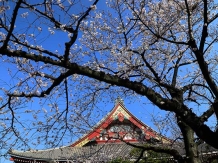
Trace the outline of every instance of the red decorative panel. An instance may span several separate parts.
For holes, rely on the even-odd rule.
[[[119,121],[122,122],[123,122],[124,118],[124,115],[121,113],[119,113],[118,116]]]

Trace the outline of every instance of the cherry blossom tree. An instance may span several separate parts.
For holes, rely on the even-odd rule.
[[[216,1],[212,0],[203,1],[197,0],[164,0],[160,1],[146,0],[141,1],[127,0],[108,0],[105,5],[97,0],[84,2],[77,0],[60,1],[40,0],[35,2],[28,0],[19,0],[15,1],[0,1],[1,5],[0,10],[1,17],[0,44],[1,64],[8,69],[7,82],[2,81],[1,96],[1,113],[2,147],[13,137],[17,137],[12,145],[21,140],[21,146],[29,141],[24,135],[34,135],[41,131],[40,137],[34,137],[36,144],[43,140],[48,144],[56,146],[64,136],[75,136],[76,132],[82,133],[91,125],[88,120],[96,103],[120,94],[124,97],[138,96],[150,101],[160,109],[174,114],[183,135],[188,158],[197,158],[197,149],[194,139],[194,134],[203,141],[218,149],[216,124],[209,123],[212,117],[217,117],[218,111],[218,93],[216,73],[217,69],[217,19],[218,15]],[[29,109],[35,101],[41,106],[48,105],[48,108],[34,109]],[[33,119],[20,120],[21,113]],[[83,128],[79,126],[80,121],[86,122]],[[25,130],[23,134],[19,131],[21,127]],[[199,162],[198,158],[191,161]],[[6,76],[3,74],[2,79]]]

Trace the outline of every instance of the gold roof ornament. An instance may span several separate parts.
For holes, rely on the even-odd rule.
[[[115,102],[115,106],[119,103],[123,105],[124,107],[124,102],[122,98],[119,96],[118,96]]]

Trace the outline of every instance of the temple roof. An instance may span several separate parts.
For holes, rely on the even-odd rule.
[[[108,127],[110,127],[119,122],[119,124],[125,123],[134,126],[134,129],[138,129],[136,130],[147,139],[139,140],[135,138],[128,139],[128,142],[139,144],[150,142],[146,140],[151,140],[155,139],[163,145],[162,143],[166,143],[166,144],[171,142],[171,140],[159,134],[148,126],[142,122],[126,109],[122,101],[119,97],[116,101],[115,105],[111,111],[99,122],[94,126],[92,130],[73,143],[69,146],[44,150],[32,150],[26,151],[10,150],[9,153],[15,162],[33,162],[33,160],[39,163],[49,162],[52,160],[64,161],[77,159],[82,160],[92,159],[94,160],[98,159],[107,160],[111,160],[115,158],[126,157],[130,157],[130,151],[134,148],[120,141],[121,140],[117,141],[112,138],[113,141],[107,140],[101,142],[101,143],[87,145],[88,143],[96,142],[96,138],[100,143],[100,138],[103,136],[102,133],[104,131],[110,133],[112,133]],[[133,133],[137,131],[133,130]]]
[[[124,143],[117,143],[115,144],[103,144],[94,146],[80,147],[64,147],[45,150],[34,150],[26,151],[10,150],[9,153],[16,163],[17,162],[27,162],[30,160],[34,160],[38,162],[43,161],[50,162],[48,161],[55,160],[59,161],[74,160],[94,160],[98,159],[105,160],[111,160],[117,158],[130,157],[130,151],[134,148]]]
[[[122,99],[118,98],[116,101],[115,105],[109,113],[90,130],[87,134],[83,135],[80,139],[71,144],[72,147],[78,146],[76,147],[83,146],[97,137],[98,137],[101,132],[105,129],[114,121],[118,119],[121,121],[122,121],[125,119],[129,120],[132,123],[138,127],[146,134],[147,138],[147,139],[154,138],[164,143],[169,143],[171,140],[164,136],[159,134],[159,133],[151,128],[147,125],[145,124],[136,117],[125,107]]]
[[[117,158],[133,159],[137,156],[132,156],[131,153],[134,147],[131,146],[124,143],[107,143],[105,144],[99,144],[94,146],[76,147],[71,147],[67,146],[63,147],[44,150],[32,150],[26,151],[10,150],[9,153],[13,159],[14,163],[20,163],[24,162],[29,163],[43,163],[47,162],[52,163],[58,162],[61,163],[78,162],[83,162],[89,160],[89,162],[102,162],[100,161],[108,162],[113,160]],[[212,156],[216,156],[218,155],[218,151],[214,148],[204,143],[198,146],[199,154],[203,156],[204,160]],[[156,144],[156,146],[161,145],[161,147],[164,147],[176,149],[184,158],[185,156],[185,151],[184,146],[181,142],[180,144],[176,143],[178,144],[173,144],[169,146],[168,144]],[[133,143],[136,145],[140,146],[143,144],[139,143]],[[168,158],[171,159],[171,157]]]

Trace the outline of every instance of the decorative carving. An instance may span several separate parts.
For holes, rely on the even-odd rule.
[[[119,121],[122,122],[124,121],[124,115],[121,113],[119,113],[118,116]]]
[[[130,115],[120,106],[118,106],[118,108],[116,110],[112,115],[113,120],[115,120],[115,119],[120,117],[118,115],[121,113],[125,119],[126,118],[129,119],[130,117]]]
[[[116,105],[119,103],[123,105],[124,105],[124,103],[123,99],[122,99],[119,97],[118,97],[115,102],[115,106]]]

